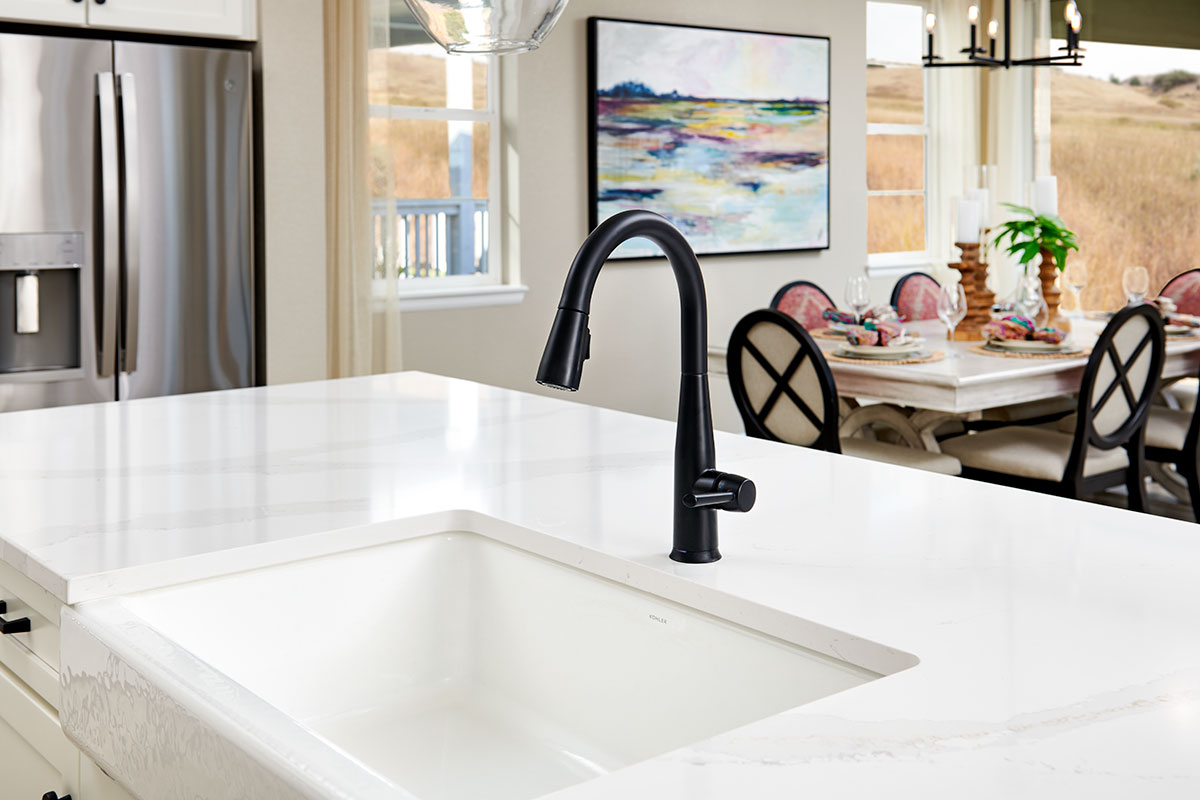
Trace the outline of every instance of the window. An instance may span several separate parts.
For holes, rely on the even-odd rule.
[[[498,229],[499,161],[498,69],[496,56],[449,56],[426,35],[403,3],[372,0],[372,27],[368,55],[369,175],[372,203],[373,269],[378,285],[395,276],[401,296],[496,287],[500,281]]]
[[[1051,71],[1050,171],[1058,178],[1059,215],[1077,235],[1080,251],[1070,257],[1086,260],[1090,277],[1082,297],[1086,309],[1116,309],[1126,302],[1120,281],[1125,267],[1140,265],[1150,270],[1152,295],[1174,275],[1200,265],[1197,255],[1200,227],[1200,50],[1086,41],[1087,55],[1082,66]],[[1063,44],[1052,40],[1052,49]]]
[[[868,253],[871,264],[927,261],[927,183],[928,127],[926,111],[926,81],[921,61],[924,38],[924,6],[908,2],[867,2],[867,209]]]

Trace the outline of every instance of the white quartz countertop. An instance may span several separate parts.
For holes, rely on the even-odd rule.
[[[718,467],[754,478],[760,498],[751,514],[720,514],[722,562],[685,568],[666,558],[671,538],[670,494],[674,427],[672,423],[418,373],[403,374],[0,415],[0,556],[63,600],[71,604],[358,546],[368,524],[458,509],[473,510],[717,588],[733,595],[916,655],[918,666],[557,793],[559,798],[791,798],[799,797],[1176,798],[1200,796],[1200,526],[718,433]],[[719,687],[698,702],[722,702]]]

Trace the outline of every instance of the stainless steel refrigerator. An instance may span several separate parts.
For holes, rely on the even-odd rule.
[[[0,33],[0,411],[249,386],[254,380],[253,224],[250,54],[241,50]]]

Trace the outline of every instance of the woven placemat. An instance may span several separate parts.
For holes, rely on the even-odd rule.
[[[846,340],[846,335],[844,331],[838,331],[827,327],[809,331],[810,335],[815,338],[830,339],[835,339]]]
[[[867,364],[890,365],[920,364],[940,361],[945,358],[945,351],[936,350],[931,352],[926,356],[917,358],[901,359],[877,359],[867,358],[845,357],[830,353],[824,354],[827,360],[863,365]]]
[[[1021,352],[1002,352],[988,349],[983,345],[978,345],[970,348],[971,352],[992,357],[1038,359],[1044,360],[1086,358],[1091,354],[1091,348],[1083,348],[1076,352],[1064,353],[1043,353]]]

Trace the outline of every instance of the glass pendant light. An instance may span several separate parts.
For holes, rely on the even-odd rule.
[[[534,50],[548,36],[567,5],[568,0],[404,0],[417,20],[430,36],[450,53],[477,53],[510,54]]]

